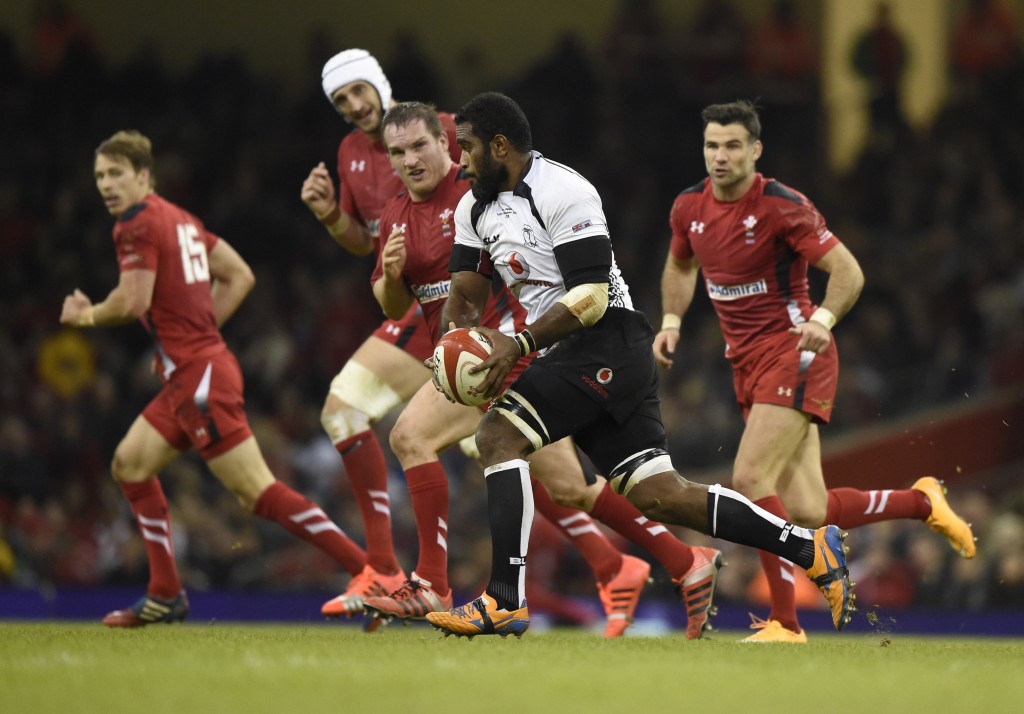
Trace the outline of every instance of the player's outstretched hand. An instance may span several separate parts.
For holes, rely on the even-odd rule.
[[[680,331],[677,329],[666,329],[659,332],[655,335],[653,345],[654,357],[659,366],[666,369],[670,368],[674,364],[672,357],[674,354],[680,338]]]
[[[302,186],[300,195],[302,200],[320,220],[331,213],[336,206],[335,193],[333,181],[324,163],[320,162],[317,166],[313,168]]]

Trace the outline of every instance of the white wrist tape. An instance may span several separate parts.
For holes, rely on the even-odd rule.
[[[661,326],[661,331],[670,330],[680,330],[681,326],[681,317],[678,315],[670,313],[665,313]]]
[[[818,307],[812,314],[809,319],[809,321],[814,321],[822,325],[830,331],[835,326],[837,319],[832,312],[822,307]]]

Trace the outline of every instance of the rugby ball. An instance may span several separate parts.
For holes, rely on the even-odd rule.
[[[433,355],[433,365],[435,380],[441,387],[445,394],[458,403],[469,406],[478,406],[490,400],[484,396],[469,393],[469,389],[480,385],[486,377],[487,370],[472,375],[468,370],[483,361],[491,354],[492,346],[485,336],[478,332],[469,328],[456,328],[444,334],[435,347]]]

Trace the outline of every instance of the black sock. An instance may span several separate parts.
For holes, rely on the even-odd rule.
[[[712,536],[736,543],[753,547],[773,553],[787,559],[805,569],[810,568],[814,560],[813,531],[796,526],[760,508],[738,493],[715,484],[708,491],[708,531]]]
[[[524,460],[512,460],[489,467],[485,472],[492,546],[492,565],[490,581],[485,592],[497,602],[499,609],[514,610],[525,606],[525,575],[527,548],[534,514],[534,505],[528,463]]]

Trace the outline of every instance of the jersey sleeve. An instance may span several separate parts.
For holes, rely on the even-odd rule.
[[[787,244],[795,251],[807,259],[813,265],[841,241],[829,230],[824,219],[811,202],[805,199],[800,203],[785,202],[780,208],[778,218],[780,225],[780,232]]]
[[[157,238],[158,234],[144,210],[139,215],[120,227],[115,237],[115,244],[120,272],[139,269],[157,271],[159,263],[159,247]]]
[[[678,260],[683,261],[691,259],[694,255],[689,239],[685,196],[679,195],[675,200],[670,211],[669,223],[671,232],[671,240],[669,250],[671,255]]]
[[[476,202],[471,192],[467,192],[460,200],[455,210],[455,236],[449,264],[449,273],[468,271],[489,274],[490,260],[483,241],[478,234],[473,224],[472,212]]]
[[[583,238],[595,236],[609,236],[609,231],[600,197],[594,187],[584,180],[580,178],[566,184],[563,190],[549,193],[546,204],[538,207],[554,247]]]
[[[345,157],[345,142],[343,141],[339,146],[337,163],[338,189],[338,205],[341,211],[346,213],[361,224],[365,225],[366,223],[357,206],[354,195],[347,181],[345,180],[343,167],[348,163]]]

